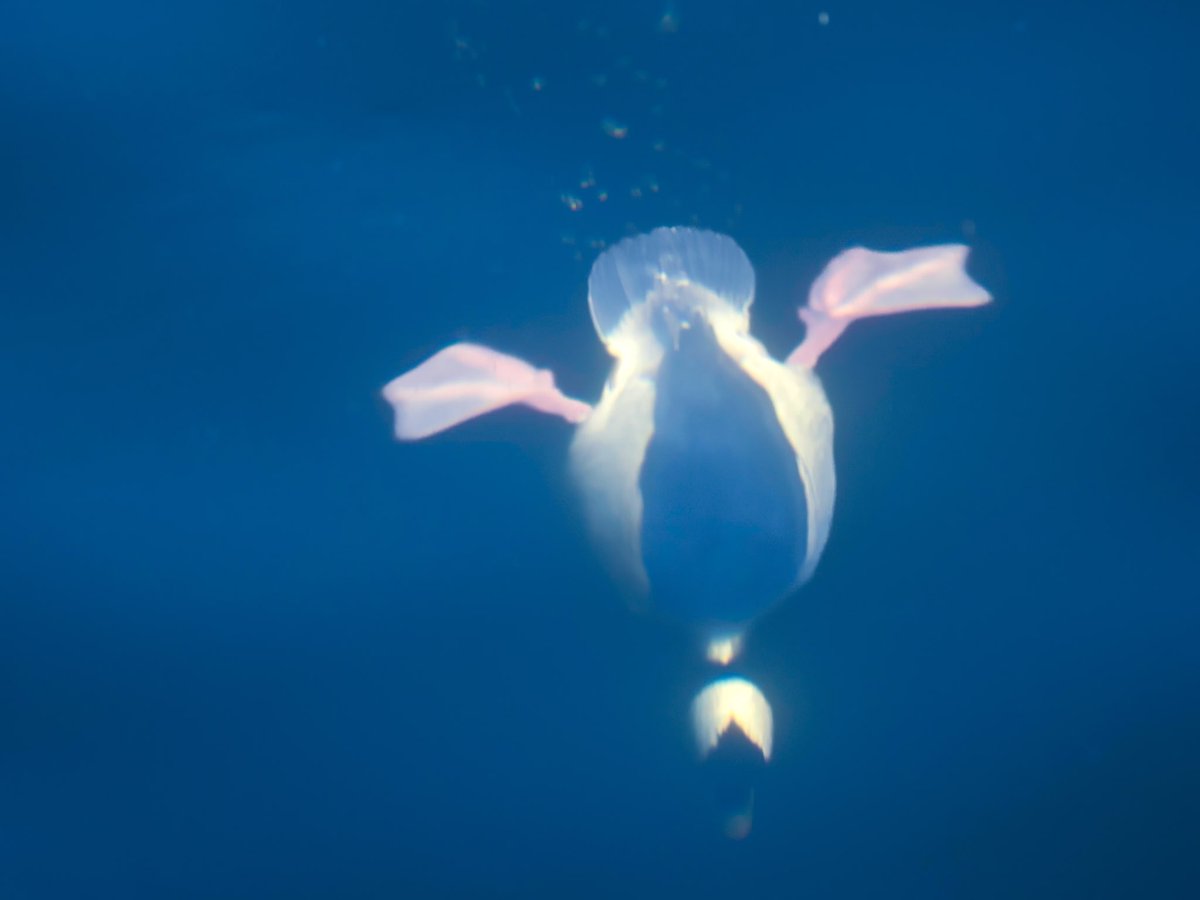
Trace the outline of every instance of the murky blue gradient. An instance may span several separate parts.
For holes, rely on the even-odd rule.
[[[1194,263],[1200,148],[1193,8],[1167,3],[645,3],[60,3],[9,0],[0,38],[0,728],[0,895],[10,898],[709,896],[786,897],[1195,897],[1200,665],[1196,652],[1200,420]],[[816,578],[750,635],[743,666],[776,708],[776,740],[747,841],[729,843],[711,819],[687,724],[687,703],[711,674],[686,633],[625,611],[588,548],[565,474],[568,429],[526,411],[503,411],[424,445],[395,445],[379,387],[438,347],[468,337],[554,369],[568,394],[595,397],[608,369],[585,307],[586,269],[601,247],[633,229],[692,222],[734,235],[757,269],[755,332],[779,356],[801,336],[794,311],[819,268],[842,247],[972,243],[971,274],[997,297],[990,308],[856,323],[820,366],[835,414],[839,495],[831,539]]]

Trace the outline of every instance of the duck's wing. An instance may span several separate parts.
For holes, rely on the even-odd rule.
[[[789,364],[810,368],[854,319],[926,309],[980,306],[990,301],[991,296],[966,273],[965,262],[969,249],[964,245],[942,245],[897,252],[879,252],[857,247],[842,252],[829,263],[811,287],[807,305],[798,312],[807,329],[804,340],[787,358]]]
[[[383,395],[395,410],[395,435],[400,440],[415,440],[430,436],[473,418],[509,405],[523,404],[574,423],[581,422],[590,415],[592,407],[587,403],[568,397],[556,388],[553,374],[547,370],[540,370],[519,359],[477,344],[457,343],[442,350],[415,368],[391,381],[383,390]]]

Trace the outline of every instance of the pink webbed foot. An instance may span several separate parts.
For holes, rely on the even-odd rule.
[[[395,435],[400,440],[417,440],[443,431],[468,420],[509,405],[523,404],[574,423],[582,422],[591,412],[592,407],[587,403],[567,397],[557,389],[551,371],[537,369],[521,360],[476,344],[458,343],[445,348],[415,368],[391,381],[383,390],[383,395],[395,410]]]
[[[842,252],[829,263],[811,287],[807,306],[799,310],[799,316],[806,326],[805,340],[788,356],[787,363],[812,368],[823,352],[829,348],[851,322],[860,318],[928,309],[981,306],[992,299],[987,291],[971,279],[964,267],[969,248],[963,245],[941,245],[892,253],[853,248]]]

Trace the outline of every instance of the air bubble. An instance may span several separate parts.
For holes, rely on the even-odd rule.
[[[626,138],[629,130],[627,125],[611,117],[606,117],[601,124],[602,129],[606,135],[612,138],[620,140]]]

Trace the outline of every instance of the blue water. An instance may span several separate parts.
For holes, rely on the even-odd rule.
[[[771,897],[1191,897],[1200,893],[1200,613],[1195,575],[1200,519],[1200,300],[1197,296],[1200,8],[1184,3],[582,3],[206,2],[5,3],[0,42],[0,898]],[[966,241],[972,275],[996,295],[991,307],[856,323],[819,366],[837,421],[838,502],[829,546],[813,581],[751,633],[742,669],[773,701],[778,736],[746,841],[723,838],[690,746],[686,704],[711,674],[684,630],[625,610],[588,546],[565,472],[568,427],[528,411],[501,412],[421,445],[394,444],[380,386],[442,345],[468,337],[552,368],[570,394],[597,397],[608,366],[585,309],[585,275],[600,243],[659,225],[693,223],[731,233],[757,267],[754,332],[778,355],[801,337],[794,311],[823,264],[842,248]]]

